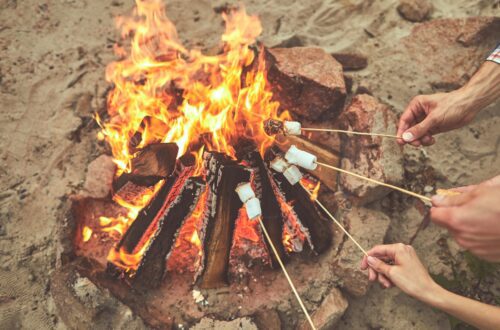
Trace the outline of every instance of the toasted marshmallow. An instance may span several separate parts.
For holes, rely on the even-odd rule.
[[[273,159],[270,163],[270,167],[277,172],[282,173],[290,166],[281,156],[277,156],[277,157]]]

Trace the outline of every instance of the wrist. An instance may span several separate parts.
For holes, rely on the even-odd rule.
[[[440,309],[446,304],[447,295],[449,292],[445,289],[433,281],[432,281],[425,292],[422,292],[421,296],[416,298],[425,303],[433,307]]]
[[[459,89],[449,93],[451,109],[461,115],[463,119],[467,122],[471,121],[482,108],[478,101],[475,93],[474,86],[468,86],[466,85]]]

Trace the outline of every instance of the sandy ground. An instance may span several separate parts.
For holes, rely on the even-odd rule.
[[[112,46],[117,37],[111,17],[129,10],[132,1],[48,0],[0,0],[0,322],[1,329],[25,328],[29,329],[64,328],[50,295],[50,275],[58,261],[56,237],[61,206],[69,194],[78,190],[84,178],[88,162],[103,152],[95,137],[97,130],[90,117],[92,113],[103,109],[106,84],[104,77],[104,66],[113,59]],[[369,55],[369,67],[353,75],[373,86],[375,95],[399,112],[418,90],[428,93],[432,90],[425,76],[414,76],[411,85],[392,70],[392,64],[383,58],[402,36],[408,35],[414,24],[403,20],[396,11],[397,0],[315,0],[309,1],[287,0],[253,0],[244,2],[250,12],[260,14],[264,27],[263,43],[272,46],[296,36],[304,45],[318,45],[330,52],[353,49]],[[439,137],[436,145],[425,150],[406,149],[406,160],[432,167],[443,179],[442,186],[464,185],[477,182],[499,173],[500,164],[498,136],[500,121],[498,104],[482,112],[471,126]],[[424,306],[395,290],[385,292],[374,286],[364,298],[350,298],[350,307],[341,322],[341,328],[357,328],[398,329],[402,328],[441,329],[451,327],[447,316]],[[433,273],[444,275],[449,282],[457,281],[462,289],[474,284],[483,274],[470,270],[471,261],[464,257],[445,232],[431,225],[416,238],[415,247]],[[220,1],[192,0],[187,6],[185,1],[168,1],[168,13],[178,28],[181,38],[188,43],[208,47],[216,42],[221,30],[220,20],[212,10]],[[495,0],[435,0],[433,18],[478,16],[500,16],[499,9],[494,9]],[[421,220],[411,208],[395,216],[386,241],[408,240]],[[493,301],[499,274],[492,271],[478,286],[486,295],[474,291],[469,294],[483,296]],[[376,23],[379,33],[375,39],[369,37],[363,30]],[[465,274],[465,282],[458,279],[454,270]],[[133,328],[141,323],[130,323]]]

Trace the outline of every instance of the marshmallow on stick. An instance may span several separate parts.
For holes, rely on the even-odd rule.
[[[242,183],[237,186],[235,190],[244,205],[249,219],[252,220],[262,215],[262,213],[259,199],[256,197],[254,192],[249,181],[246,183]]]
[[[303,176],[299,169],[294,165],[290,165],[283,173],[283,174],[287,180],[288,180],[291,185],[295,185],[296,184],[301,180]]]
[[[274,119],[268,119],[264,121],[264,129],[266,133],[271,136],[281,133],[285,135],[301,135],[302,131],[301,127],[301,123],[297,121],[282,121]]]
[[[293,144],[289,149],[285,155],[285,160],[290,164],[296,165],[308,170],[315,170],[317,167],[317,157],[314,155],[305,151],[299,149]]]

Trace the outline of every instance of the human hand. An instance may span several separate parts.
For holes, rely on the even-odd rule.
[[[455,196],[434,196],[432,199],[433,206],[430,212],[431,220],[437,224],[448,229],[459,245],[481,258],[493,262],[500,262],[500,175],[476,186],[461,187],[462,193]]]
[[[465,99],[465,96],[460,89],[449,93],[441,93],[429,95],[420,95],[413,98],[401,116],[398,126],[397,136],[403,137],[397,140],[399,144],[409,143],[414,146],[426,146],[434,144],[435,141],[433,135],[439,133],[448,131],[462,127],[471,122],[477,112],[469,108]]]
[[[369,280],[374,282],[377,278],[385,288],[395,285],[409,295],[421,300],[426,300],[436,285],[414,251],[413,247],[399,243],[398,244],[382,245],[376,246],[367,252],[368,256],[364,256],[360,266],[362,270],[369,269]],[[390,283],[383,283],[387,280]]]
[[[500,185],[500,175],[497,176],[492,178],[484,181],[482,183],[473,185],[463,186],[450,189],[451,191],[455,191],[461,193],[469,192],[479,187],[480,186],[493,186]]]

